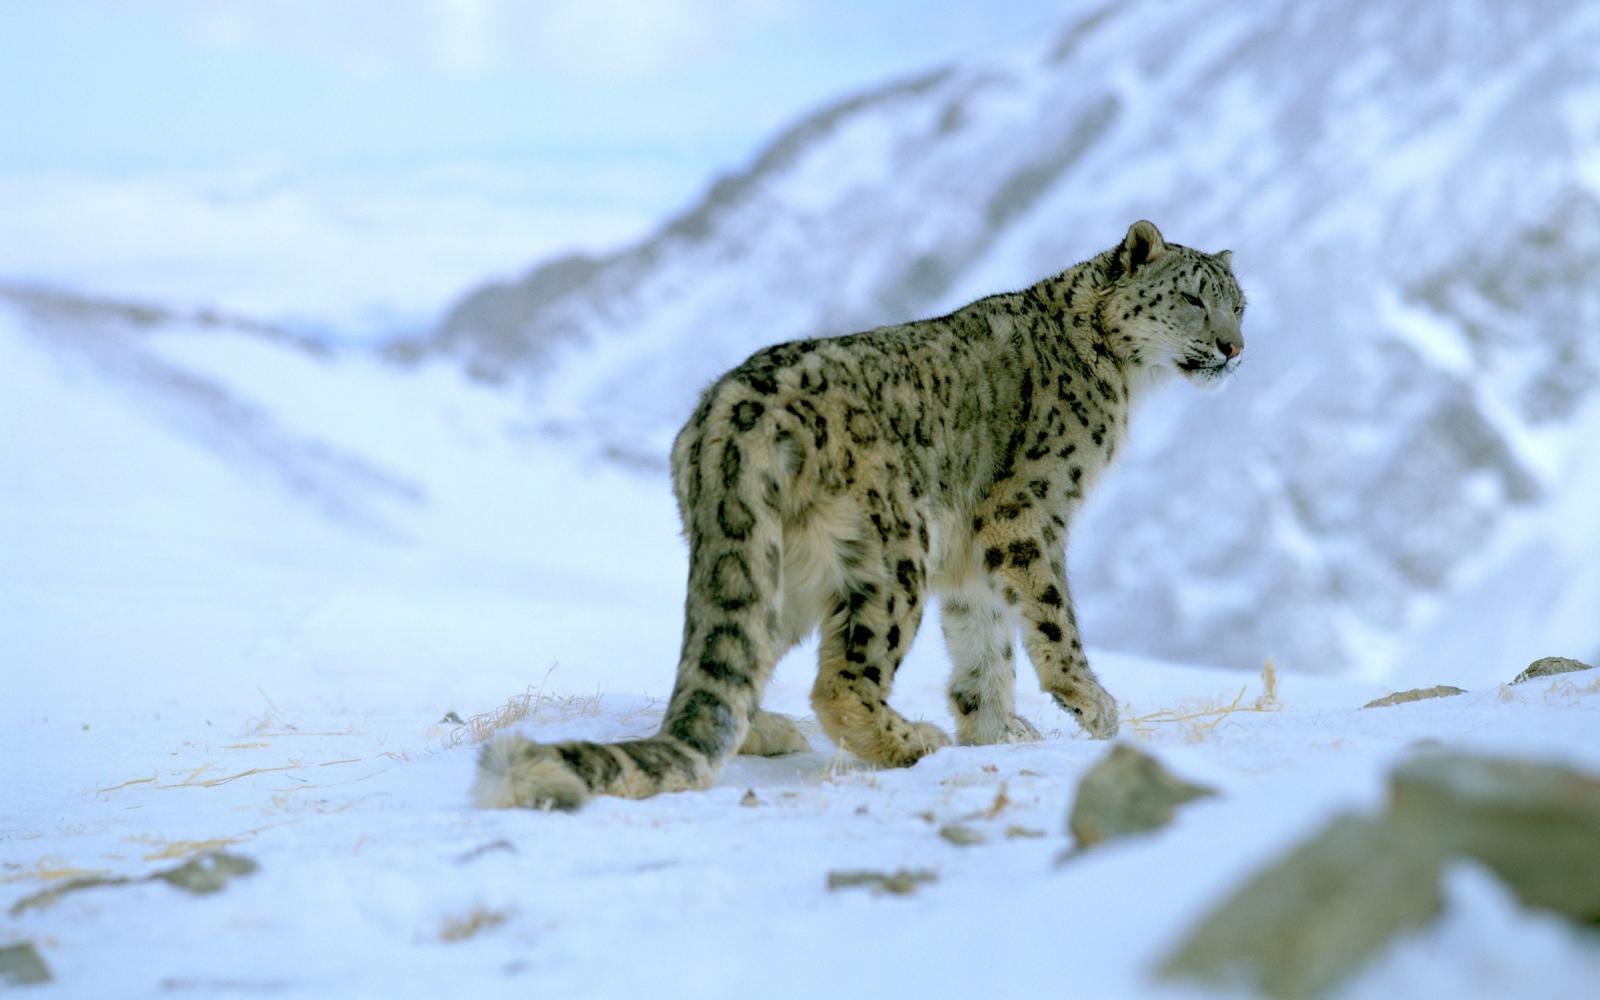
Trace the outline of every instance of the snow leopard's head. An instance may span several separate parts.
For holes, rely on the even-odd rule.
[[[1100,320],[1113,349],[1137,367],[1173,368],[1194,383],[1212,384],[1238,369],[1244,348],[1241,326],[1246,301],[1231,271],[1231,251],[1209,254],[1165,241],[1153,223],[1140,220],[1130,227],[1121,245],[1103,256],[1109,284],[1100,301]]]

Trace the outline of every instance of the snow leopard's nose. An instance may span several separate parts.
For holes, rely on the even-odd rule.
[[[1216,339],[1216,347],[1226,360],[1231,360],[1242,353],[1243,347],[1242,339],[1236,335],[1224,334]]]

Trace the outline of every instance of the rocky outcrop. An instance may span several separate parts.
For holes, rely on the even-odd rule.
[[[1552,910],[1584,921],[1600,921],[1600,777],[1556,764],[1489,758],[1463,754],[1439,754],[1419,757],[1397,767],[1391,775],[1388,820],[1416,843],[1431,843],[1442,855],[1472,858],[1493,870],[1525,904]]]
[[[1440,908],[1439,856],[1429,844],[1419,843],[1390,824],[1346,814],[1286,856],[1253,876],[1221,906],[1206,915],[1158,971],[1165,978],[1198,980],[1220,988],[1245,989],[1277,998],[1306,998],[1325,994],[1375,955],[1399,932],[1425,925]]]
[[[1415,689],[1395,693],[1370,701],[1362,707],[1366,708],[1387,707],[1412,702],[1466,694],[1465,690],[1451,685],[1436,685],[1431,687]]]
[[[1489,867],[1524,903],[1589,923],[1600,919],[1600,778],[1560,764],[1434,752],[1408,760],[1392,770],[1387,808],[1375,818],[1345,814],[1246,881],[1222,904],[1201,918],[1157,970],[1162,977],[1198,981],[1222,988],[1248,989],[1278,998],[1314,997],[1331,991],[1384,948],[1396,934],[1425,925],[1440,910],[1442,869],[1451,859],[1469,859]]]
[[[1509,683],[1518,684],[1540,678],[1581,671],[1594,670],[1595,666],[1573,659],[1551,656],[1533,661]]]

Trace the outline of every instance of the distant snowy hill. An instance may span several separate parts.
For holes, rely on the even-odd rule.
[[[1153,218],[1173,241],[1231,250],[1253,304],[1246,323],[1250,362],[1228,394],[1204,398],[1175,387],[1138,417],[1131,450],[1076,529],[1072,554],[1087,631],[1094,642],[1130,651],[1255,669],[1268,654],[1292,670],[1471,679],[1461,666],[1600,650],[1600,292],[1600,6],[1578,2],[1367,2],[1307,5],[1280,0],[1255,4],[1126,2],[1080,4],[1055,35],[838,103],[797,124],[648,240],[608,257],[556,259],[516,283],[489,285],[463,299],[421,351],[459,359],[478,378],[524,388],[538,425],[591,448],[657,465],[700,386],[759,345],[936,313],[990,291],[1021,286],[1108,246],[1137,217]]]
[[[684,555],[669,494],[660,485],[593,460],[585,464],[526,429],[523,404],[444,365],[405,369],[351,352],[337,352],[250,321],[0,283],[0,591],[7,671],[27,687],[0,710],[0,725],[55,714],[53,706],[118,712],[131,696],[153,705],[203,692],[212,710],[260,711],[263,690],[361,691],[368,701],[396,689],[462,705],[503,698],[566,662],[558,678],[578,689],[648,691],[669,685],[679,621]],[[594,560],[610,546],[625,546],[638,560]],[[629,630],[614,629],[617,606],[629,607]],[[591,606],[574,607],[575,595],[595,595]]]
[[[114,474],[121,463],[156,462],[147,452],[159,438],[147,434],[132,454],[115,449],[98,463],[84,449],[95,448],[94,433],[75,433],[87,421],[58,405],[60,389],[40,380],[24,383],[24,363],[42,361],[70,384],[88,384],[126,405],[209,465],[221,464],[265,494],[278,493],[358,533],[389,535],[393,507],[411,507],[422,499],[420,487],[351,449],[330,443],[339,433],[296,425],[281,401],[262,400],[243,390],[268,365],[281,376],[326,367],[332,359],[327,349],[311,340],[254,321],[205,312],[190,313],[137,303],[101,299],[0,281],[0,323],[15,333],[11,353],[31,347],[34,359],[15,353],[8,372],[7,392],[18,411],[6,437],[6,451],[18,451],[4,467],[20,471],[22,486],[47,485],[52,474],[75,459],[82,466]],[[235,361],[214,371],[185,360],[184,348],[195,343],[222,350]],[[22,412],[22,401],[36,392],[37,412]],[[284,386],[291,398],[304,396],[307,386]],[[100,497],[110,501],[109,480],[101,479]],[[46,449],[61,457],[57,461],[41,460]],[[13,504],[30,498],[12,493]],[[160,474],[151,477],[159,491]]]

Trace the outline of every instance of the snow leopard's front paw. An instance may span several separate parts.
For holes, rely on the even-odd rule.
[[[1001,712],[978,711],[958,721],[957,731],[958,741],[963,745],[987,745],[1009,743],[1036,742],[1042,739],[1041,733],[1026,719],[1009,711]]]
[[[910,723],[912,732],[906,744],[913,755],[912,762],[943,747],[951,745],[951,739],[942,729],[931,723],[918,721]]]
[[[754,714],[748,734],[739,751],[742,755],[775,756],[811,751],[810,744],[801,733],[793,720],[786,716],[757,710]]]
[[[1038,742],[1043,738],[1035,726],[1024,717],[1012,714],[1006,722],[1003,728],[1003,732],[1000,742],[1009,743]]]
[[[1109,694],[1097,683],[1091,680],[1087,683],[1076,685],[1071,690],[1050,692],[1057,704],[1072,715],[1089,736],[1096,739],[1111,739],[1117,735],[1119,728],[1119,719],[1116,704]]]

